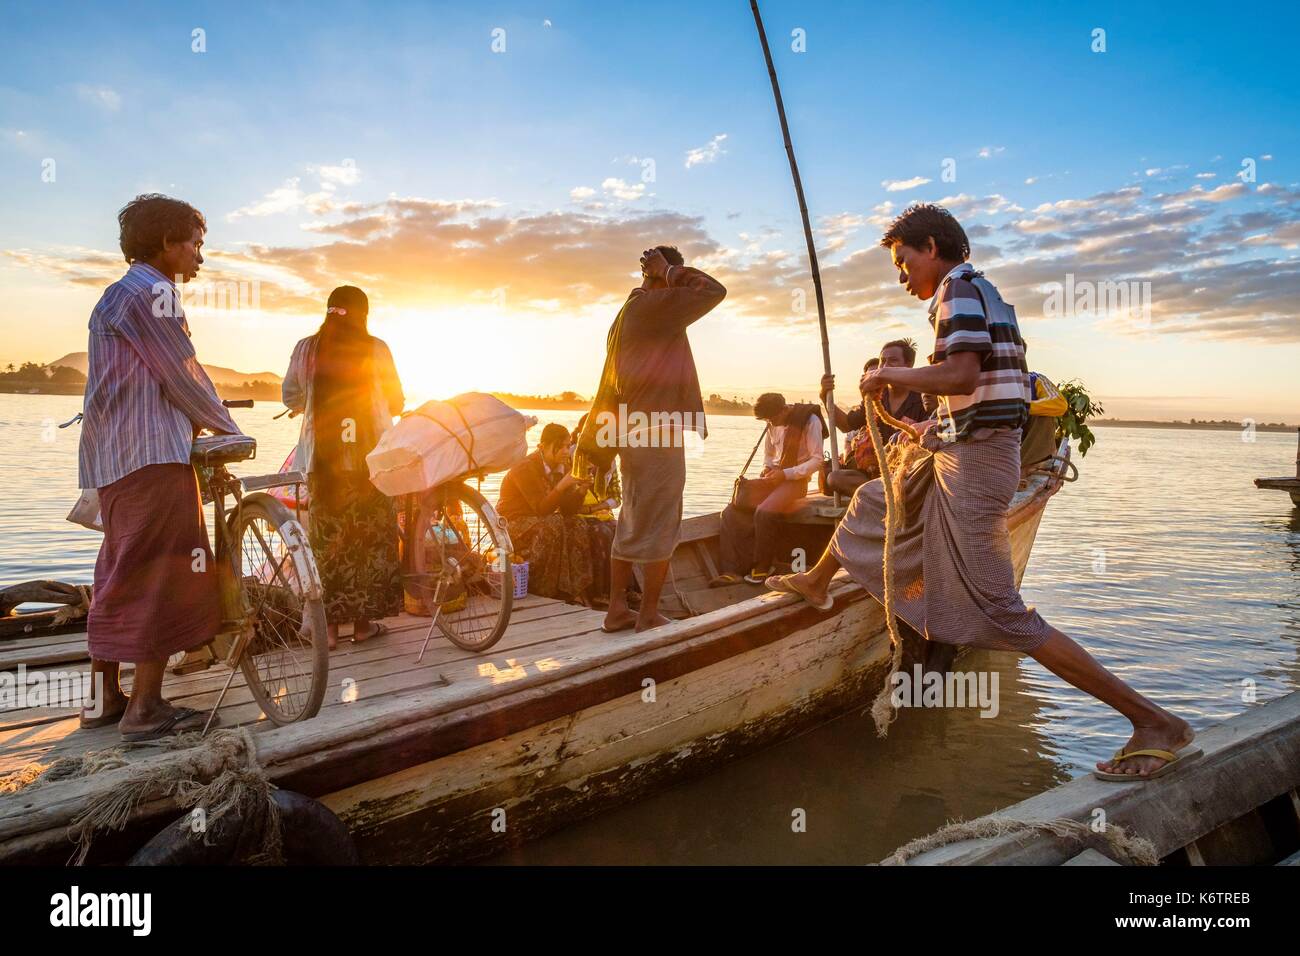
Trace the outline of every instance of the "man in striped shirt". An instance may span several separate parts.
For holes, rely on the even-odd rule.
[[[924,204],[910,207],[891,224],[882,240],[908,293],[930,303],[929,314],[936,338],[931,363],[925,368],[879,367],[862,380],[864,397],[879,397],[887,386],[900,386],[939,397],[938,417],[921,424],[922,444],[931,454],[903,478],[905,509],[892,554],[897,614],[931,642],[1024,652],[1058,676],[1120,711],[1133,724],[1133,735],[1120,754],[1096,765],[1104,779],[1135,779],[1152,775],[1195,752],[1177,753],[1191,744],[1194,734],[1189,724],[1142,696],[1105,669],[1080,646],[1023,604],[1015,578],[1006,512],[1019,483],[1021,426],[1027,421],[1030,392],[1024,345],[1013,310],[969,263],[970,245],[963,228],[945,208]],[[884,493],[879,479],[859,487],[823,558],[810,572],[768,579],[770,588],[799,594],[818,607],[830,608],[829,583],[840,566],[877,598],[883,598]]]
[[[94,594],[86,628],[96,690],[81,720],[83,728],[118,723],[125,740],[151,739],[201,723],[202,715],[188,708],[176,708],[160,696],[166,661],[173,652],[198,648],[214,636],[221,617],[215,566],[205,529],[189,448],[199,430],[240,434],[195,354],[175,283],[193,280],[199,270],[206,223],[201,213],[189,204],[163,196],[145,194],[130,202],[119,215],[121,249],[129,267],[125,275],[106,289],[89,321],[88,372],[79,456],[79,487],[98,490],[105,536],[96,564]],[[120,663],[136,665],[130,698],[119,687]]]

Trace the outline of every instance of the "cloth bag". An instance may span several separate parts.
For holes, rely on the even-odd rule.
[[[438,485],[474,474],[484,474],[508,470],[527,456],[527,430],[538,422],[535,417],[523,415],[492,395],[470,392],[442,401],[429,401],[406,416],[383,436],[366,458],[371,481],[375,487],[390,497],[423,492]]]
[[[66,520],[100,533],[104,532],[100,504],[97,489],[82,489],[80,496],[67,516]]]

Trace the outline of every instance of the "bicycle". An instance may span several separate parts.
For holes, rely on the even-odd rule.
[[[323,591],[305,530],[297,517],[264,489],[305,482],[303,475],[294,472],[244,479],[231,475],[226,465],[256,457],[257,440],[245,435],[212,435],[194,439],[190,459],[199,472],[204,502],[214,504],[213,549],[221,596],[222,620],[219,632],[200,649],[174,654],[167,664],[174,675],[203,671],[220,661],[232,669],[203,729],[206,734],[238,671],[242,672],[253,697],[270,722],[280,726],[311,718],[319,711],[328,681],[328,651]],[[253,407],[253,400],[224,400],[226,408]],[[226,495],[235,498],[232,511],[226,508]],[[82,420],[79,414],[60,428]]]
[[[405,526],[402,541],[405,591],[433,612],[429,628],[417,660],[421,660],[436,627],[455,646],[479,653],[492,647],[504,634],[512,612],[514,596],[514,574],[511,561],[512,547],[506,522],[479,492],[459,480],[440,485],[421,494],[404,496]],[[465,476],[482,480],[482,475]]]

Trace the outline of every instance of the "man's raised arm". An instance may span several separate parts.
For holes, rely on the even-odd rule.
[[[685,328],[709,312],[724,300],[727,289],[717,280],[700,270],[686,266],[670,265],[664,277],[669,288],[648,291],[664,325],[681,329]]]

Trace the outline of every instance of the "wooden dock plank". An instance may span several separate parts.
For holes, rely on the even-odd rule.
[[[478,654],[459,649],[437,632],[421,662],[415,662],[428,627],[428,619],[405,614],[389,619],[390,634],[359,645],[344,641],[331,656],[330,686],[317,719],[363,700],[369,701],[437,687],[447,683],[441,671],[458,664],[457,680],[479,678],[490,682],[518,667],[529,668],[548,657],[547,644],[577,635],[599,640],[603,614],[585,607],[533,597],[522,601],[501,641],[487,652]],[[116,727],[80,731],[75,708],[58,709],[39,707],[5,712],[0,727],[0,775],[35,762],[46,763],[60,756],[117,746],[120,740]],[[204,710],[213,706],[229,672],[220,664],[200,673],[166,676],[164,694],[178,704]],[[220,710],[221,727],[251,724],[269,727],[240,674],[236,675]],[[133,669],[123,667],[123,686],[129,691]],[[66,669],[84,672],[90,665],[85,662]]]

